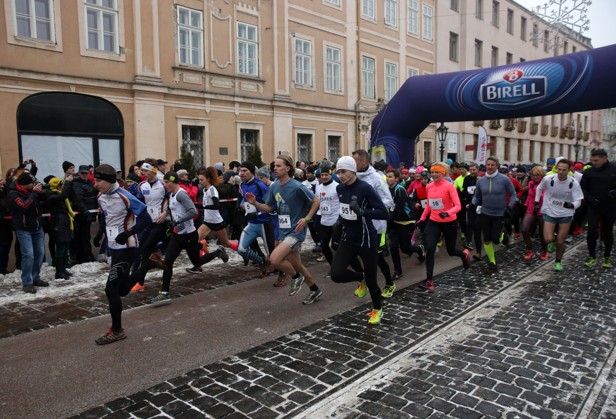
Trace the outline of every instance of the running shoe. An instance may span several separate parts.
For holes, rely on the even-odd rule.
[[[437,247],[442,247],[443,245],[443,241],[441,240],[437,243]]]
[[[471,251],[475,249],[474,248],[472,242],[468,242],[465,244],[465,248]]]
[[[546,261],[548,258],[548,254],[547,250],[543,249],[545,250],[541,250],[540,254],[540,258],[542,261]]]
[[[287,280],[288,280],[288,276],[286,274],[282,273],[277,277],[277,278],[274,284],[272,285],[275,287],[282,287],[286,286]]]
[[[610,269],[612,267],[611,260],[609,257],[604,257],[603,260],[602,267],[606,269]]]
[[[525,261],[531,261],[535,255],[535,253],[534,251],[529,249],[529,250],[526,251],[523,257]]]
[[[461,232],[461,239],[462,241],[466,241],[466,236],[464,232]]]
[[[425,248],[423,245],[419,245],[419,247],[421,250],[421,251],[418,255],[418,259],[420,263],[423,263],[425,260],[426,259],[425,254]]]
[[[118,331],[114,331],[110,328],[105,334],[95,340],[96,345],[104,345],[112,343],[126,338],[123,328]]]
[[[190,268],[186,268],[186,272],[193,274],[201,274],[202,272],[202,268],[199,266],[194,266]]]
[[[269,260],[265,259],[259,264],[259,277],[262,278],[266,276],[269,268],[270,264]]]
[[[467,270],[470,268],[471,264],[471,253],[468,249],[464,249],[463,251],[464,255],[462,259],[464,269]]]
[[[434,292],[435,288],[435,284],[434,284],[433,280],[428,279],[426,280],[421,282],[417,285],[420,289],[429,291],[430,292]]]
[[[514,240],[516,240],[520,238],[520,233],[514,233]]]
[[[555,244],[554,242],[550,242],[547,246],[547,250],[549,253],[553,253],[555,250]]]
[[[329,271],[322,276],[325,278],[329,278],[327,277],[331,278],[331,270]]]
[[[361,281],[358,286],[354,292],[354,295],[358,297],[359,298],[364,298],[366,294],[367,290],[367,287],[365,281]]]
[[[491,275],[497,273],[498,269],[496,265],[490,262],[484,267],[483,272],[483,273],[487,275]]]
[[[130,292],[132,293],[143,292],[145,288],[144,285],[142,285],[138,283],[137,283],[131,288]]]
[[[561,262],[555,262],[554,267],[554,271],[561,271],[563,270],[563,266]]]
[[[565,240],[565,243],[569,244],[573,242],[573,238],[572,235],[568,235]]]
[[[157,295],[150,300],[150,303],[153,304],[165,302],[170,301],[171,299],[169,292],[167,292],[159,291]]]
[[[302,302],[302,304],[306,305],[314,303],[314,302],[322,296],[322,291],[320,288],[315,291],[310,291],[308,295]]]
[[[585,267],[590,268],[594,267],[595,266],[597,262],[596,258],[592,257],[588,257],[584,264]]]
[[[392,275],[392,280],[396,280],[402,277],[403,275],[404,274],[394,271],[394,273]]]
[[[314,248],[312,250],[313,253],[321,253],[321,246],[320,244],[316,244]]]
[[[479,252],[478,254],[473,255],[473,260],[477,261],[481,261],[482,260],[482,256]]]
[[[384,298],[390,298],[393,296],[394,292],[396,289],[396,285],[394,284],[390,285],[386,285],[383,289],[381,296]]]
[[[317,258],[317,262],[322,262],[326,261],[326,259],[324,255],[321,255],[321,256]]]
[[[200,241],[201,245],[201,249],[204,254],[207,254],[209,251],[207,246],[207,242],[206,240],[202,240]]]
[[[304,276],[300,274],[298,278],[291,278],[291,290],[290,288],[289,296],[293,296],[297,294],[300,290],[304,281]]]
[[[380,323],[382,316],[382,309],[377,310],[375,309],[370,313],[370,317],[367,324],[371,325],[376,325]]]
[[[221,253],[217,256],[224,262],[222,263],[226,263],[229,261],[229,257],[224,247],[223,246],[219,246],[217,250]]]

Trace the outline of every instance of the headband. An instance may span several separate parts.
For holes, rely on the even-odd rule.
[[[94,178],[97,179],[109,182],[110,183],[115,183],[117,180],[115,175],[111,174],[103,173],[99,171],[95,171],[94,174]]]
[[[439,165],[434,165],[430,167],[430,171],[432,172],[436,172],[440,173],[444,175],[446,175],[446,169],[443,167]]]

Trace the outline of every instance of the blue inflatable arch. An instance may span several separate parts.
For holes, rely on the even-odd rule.
[[[467,71],[412,77],[407,80],[386,106],[381,110],[372,123],[371,149],[385,148],[387,162],[397,167],[400,161],[414,161],[415,138],[432,122],[464,121],[527,117],[575,112],[616,107],[616,44],[606,47],[555,57],[480,70]]]

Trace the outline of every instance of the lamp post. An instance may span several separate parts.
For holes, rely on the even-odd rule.
[[[444,155],[445,143],[447,139],[447,135],[448,129],[444,124],[442,121],[441,124],[436,130],[437,136],[437,138],[440,144],[440,162],[444,161]]]

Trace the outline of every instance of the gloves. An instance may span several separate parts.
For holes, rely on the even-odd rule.
[[[476,208],[476,213],[477,215],[481,215],[481,210],[482,206],[480,205],[479,204]]]
[[[128,239],[131,236],[125,231],[120,233],[116,236],[115,241],[116,243],[122,245],[126,244]]]
[[[96,247],[100,247],[101,245],[102,236],[102,232],[98,232],[94,238],[93,241],[93,245]]]
[[[425,227],[425,221],[421,220],[418,220],[415,225],[416,229],[418,229],[423,232]]]
[[[440,213],[439,214],[439,215],[441,219],[444,219],[450,216],[449,215],[447,212],[442,212]]]
[[[359,216],[363,216],[365,210],[358,205],[357,201],[351,201],[349,205],[349,208]]]
[[[533,214],[536,215],[537,215],[540,209],[540,206],[538,202],[535,202],[533,209]]]
[[[563,202],[563,207],[569,209],[574,209],[574,204],[570,202]]]

